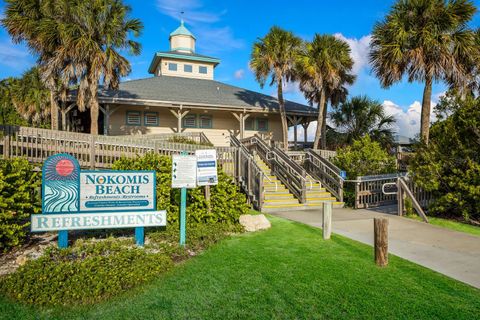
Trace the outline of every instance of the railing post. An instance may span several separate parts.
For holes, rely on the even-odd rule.
[[[338,191],[339,198],[339,202],[343,202],[344,192],[344,183],[343,179],[340,179],[339,188],[339,193]]]
[[[302,185],[301,196],[301,203],[306,203],[306,174],[305,170],[302,170],[302,180],[301,187]]]
[[[4,131],[3,144],[3,155],[4,159],[8,159],[10,156],[10,136],[8,132],[7,134],[7,130]]]
[[[95,154],[96,156],[95,147],[95,135],[91,135],[90,138],[90,169],[95,169]]]
[[[355,209],[358,209],[359,207],[359,188],[360,184],[359,182],[355,182]],[[358,180],[358,177],[357,178]]]
[[[247,170],[248,180],[247,184],[249,194],[250,193],[252,192],[252,185],[251,168],[251,158],[249,158],[248,161],[248,168]]]

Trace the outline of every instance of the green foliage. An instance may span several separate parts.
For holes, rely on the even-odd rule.
[[[172,268],[174,261],[181,261],[190,257],[192,252],[196,253],[207,248],[232,233],[242,231],[241,226],[225,224],[189,224],[187,228],[187,240],[186,247],[179,246],[179,224],[168,224],[166,228],[148,228],[145,248],[134,247],[132,239],[108,238],[104,240],[76,240],[73,246],[63,250],[51,247],[39,259],[29,261],[15,272],[0,280],[0,291],[10,297],[27,303],[43,305],[62,305],[94,303],[151,280]]]
[[[0,159],[0,252],[4,252],[11,248],[22,244],[26,238],[28,230],[30,214],[39,212],[41,207],[39,200],[40,177],[39,173],[33,172],[33,168],[26,159],[20,158],[7,159],[9,160]]]
[[[450,97],[441,101],[445,110],[454,110],[453,114],[449,117],[432,125],[431,130],[431,139],[429,145],[421,145],[410,163],[412,173],[418,185],[428,191],[433,192],[435,200],[430,209],[429,214],[448,217],[462,218],[466,221],[480,221],[480,99],[469,97],[463,99]]]
[[[12,78],[8,78],[0,81],[0,125],[26,125],[27,123],[25,119],[18,113],[12,100],[12,96],[13,94],[12,85],[16,79]]]
[[[174,137],[170,137],[167,141],[169,142],[178,143],[190,144],[194,145],[198,145],[213,146],[213,144],[211,143],[199,143],[195,141],[188,137],[176,136],[172,136]]]
[[[354,180],[358,176],[383,174],[396,172],[396,165],[395,158],[391,156],[382,148],[378,142],[372,140],[368,134],[362,138],[353,141],[353,145],[337,149],[337,156],[332,161],[336,166],[346,171],[347,179]],[[349,206],[353,206],[355,197],[354,186],[351,182],[344,185],[344,201]]]
[[[345,145],[352,144],[352,142],[368,134],[372,140],[380,143],[383,148],[390,148],[393,144],[393,126],[395,119],[392,115],[387,115],[382,105],[377,101],[373,100],[366,96],[356,96],[338,106],[336,106],[330,114],[330,118],[335,127],[336,135],[333,136],[336,138],[335,143],[339,143]]]
[[[173,263],[170,257],[161,253],[150,253],[140,248],[126,248],[115,238],[96,243],[86,243],[78,241],[75,246],[62,250],[55,248],[51,248],[39,259],[30,261],[0,282],[0,289],[11,297],[25,302],[43,305],[48,304],[76,304],[91,303],[109,297],[136,285],[153,279],[157,275],[171,268]]]
[[[362,138],[353,141],[352,145],[341,148],[337,150],[337,156],[333,159],[333,163],[341,169],[346,171],[348,179],[354,179],[358,176],[392,173],[396,171],[395,157],[391,156],[382,148],[378,142],[372,140],[368,134]]]
[[[219,169],[219,180],[218,185],[210,187],[210,201],[208,202],[205,197],[205,188],[201,187],[194,189],[189,189],[187,195],[187,220],[190,222],[203,223],[228,223],[232,224],[237,223],[240,215],[248,212],[248,207],[245,195],[239,191],[238,187],[234,184],[233,180]],[[171,189],[171,157],[167,156],[161,156],[157,154],[149,153],[144,156],[133,159],[122,158],[114,163],[113,169],[118,170],[155,170],[157,173],[157,208],[160,210],[167,210],[168,223],[178,222],[180,199],[180,189]]]

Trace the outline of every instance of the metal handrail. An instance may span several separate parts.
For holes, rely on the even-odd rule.
[[[343,178],[340,174],[340,169],[337,168],[338,172],[332,168],[333,164],[331,164],[328,160],[323,158],[317,153],[310,149],[306,151],[305,161],[306,160],[305,166],[309,172],[311,176],[315,176],[321,181],[322,185],[340,201],[343,202],[343,183],[345,182]]]

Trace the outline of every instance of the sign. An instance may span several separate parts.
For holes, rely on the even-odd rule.
[[[156,210],[155,201],[156,197],[155,186],[155,171],[111,171],[104,170],[100,171],[82,171],[80,174],[80,211],[83,212],[119,211]]]
[[[69,154],[56,154],[46,159],[42,169],[42,214],[31,215],[31,232],[59,231],[59,244],[61,248],[68,246],[68,230],[119,228],[134,227],[137,245],[144,245],[144,226],[166,226],[166,211],[156,211],[156,171],[126,171],[90,170],[82,171],[77,160]]]
[[[127,212],[103,213],[91,213],[69,214],[41,214],[33,215],[31,223],[32,231],[40,232],[49,231],[72,230],[97,229],[114,228],[127,228],[153,226],[166,226],[166,211],[162,211]]]
[[[200,186],[214,185],[218,184],[217,163],[217,157],[215,148],[210,150],[196,150],[195,154],[197,159],[197,185]]]
[[[196,186],[197,160],[196,156],[186,155],[172,155],[172,188],[195,188]]]

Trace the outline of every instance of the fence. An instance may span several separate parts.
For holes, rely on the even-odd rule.
[[[4,133],[0,141],[1,154],[4,158],[15,157],[24,157],[31,162],[41,164],[48,157],[57,153],[68,153],[77,158],[81,166],[85,168],[110,168],[114,162],[122,157],[132,158],[143,155],[149,152],[153,152],[164,155],[178,154],[183,151],[192,154],[199,149],[207,148],[203,145],[170,142],[165,139],[152,136],[107,136],[34,128],[14,126],[0,126],[0,131]],[[216,147],[218,162],[227,174],[233,175],[235,156],[234,158],[235,149],[230,147]]]
[[[355,208],[363,208],[376,207],[384,205],[392,205],[397,203],[397,195],[394,191],[390,194],[383,193],[383,186],[387,183],[392,184],[397,183],[398,178],[402,177],[403,178],[407,176],[406,172],[405,173],[391,174],[368,176],[360,176],[351,182],[355,183]],[[415,185],[412,179],[406,179],[406,183],[415,198],[419,203],[421,207],[426,208],[433,199],[432,194]],[[396,186],[394,189],[397,190]]]

